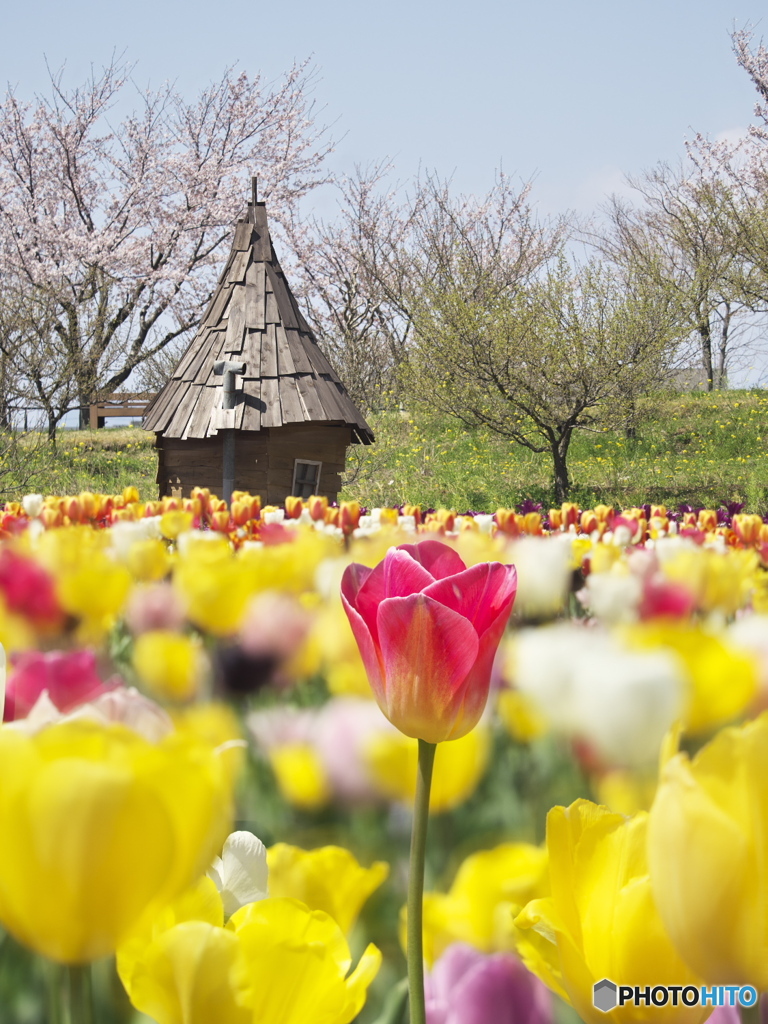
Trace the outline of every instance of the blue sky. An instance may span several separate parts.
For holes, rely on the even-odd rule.
[[[661,159],[674,162],[682,153],[684,137],[696,129],[713,135],[746,127],[755,101],[752,86],[731,55],[730,28],[752,23],[760,36],[764,2],[745,0],[570,0],[492,2],[488,0],[392,0],[382,3],[295,0],[291,3],[231,0],[219,7],[197,0],[100,0],[36,0],[4,11],[0,55],[0,77],[24,96],[46,88],[45,58],[54,69],[66,62],[69,83],[82,81],[91,63],[101,67],[116,49],[137,63],[136,80],[157,85],[170,78],[188,96],[219,75],[228,63],[277,78],[293,61],[312,55],[319,72],[314,97],[340,141],[332,161],[339,171],[390,157],[402,179],[421,166],[451,176],[461,191],[482,193],[491,185],[495,167],[526,178],[536,175],[534,196],[548,212],[592,209],[606,193],[621,187],[624,172],[636,173]]]
[[[768,40],[765,0],[511,0],[505,3],[494,0],[390,0],[384,3],[344,0],[278,2],[231,0],[217,7],[202,0],[36,0],[10,5],[6,0],[0,44],[0,81],[10,83],[23,98],[47,89],[46,60],[54,70],[66,63],[65,82],[73,86],[86,78],[91,64],[102,67],[116,51],[134,63],[137,83],[157,86],[170,79],[190,98],[231,64],[276,79],[296,60],[312,57],[317,73],[314,97],[322,120],[332,125],[338,144],[330,162],[337,173],[390,158],[399,179],[407,179],[421,167],[452,179],[459,191],[483,193],[492,185],[495,168],[535,182],[532,197],[543,213],[592,213],[609,193],[626,190],[625,173],[636,174],[661,160],[674,163],[684,154],[684,140],[698,130],[712,137],[744,130],[751,119],[756,93],[731,53],[731,29],[750,25]],[[757,366],[738,375],[741,381],[768,379],[768,347],[760,340]],[[333,211],[332,197],[315,193],[316,212],[326,216]]]

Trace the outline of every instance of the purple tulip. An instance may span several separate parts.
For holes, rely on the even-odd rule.
[[[731,1005],[726,1005],[715,1009],[707,1020],[707,1024],[741,1024],[741,1016],[738,1007]],[[761,1013],[761,1019],[764,1019],[762,1012]]]
[[[425,979],[425,991],[427,1024],[553,1024],[552,998],[548,989],[513,956],[505,953],[486,955],[464,943],[455,943],[447,948]]]

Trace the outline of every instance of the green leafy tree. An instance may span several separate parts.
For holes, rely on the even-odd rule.
[[[475,267],[466,267],[472,287],[468,288],[460,258],[455,261],[452,280],[441,279],[423,287],[412,307],[416,344],[410,358],[408,375],[413,394],[430,407],[452,415],[469,426],[483,426],[537,453],[548,453],[552,460],[554,497],[559,502],[567,498],[571,484],[567,458],[575,431],[624,422],[635,398],[658,387],[673,374],[681,331],[681,311],[670,294],[644,288],[644,281],[622,276],[596,261],[578,267],[561,255],[545,271],[513,290],[491,273],[479,280]]]

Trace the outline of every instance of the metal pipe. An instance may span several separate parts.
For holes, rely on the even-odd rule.
[[[222,410],[234,410],[236,406],[236,376],[244,374],[245,370],[245,363],[226,360],[219,360],[214,363],[214,375],[223,376],[222,389],[223,387]],[[225,429],[220,432],[222,436],[222,446],[223,478],[222,496],[229,506],[234,488],[235,472],[235,429]]]

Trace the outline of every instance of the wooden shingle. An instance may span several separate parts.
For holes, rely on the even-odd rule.
[[[373,434],[319,346],[292,293],[272,246],[264,202],[251,203],[245,217],[237,223],[232,249],[198,331],[179,362],[171,380],[147,409],[143,426],[170,439],[209,439],[225,426],[256,433],[288,424],[347,424],[355,440],[371,444]],[[239,377],[236,405],[232,413],[222,417],[222,378],[213,375],[214,362],[222,357],[245,363],[245,373]]]

